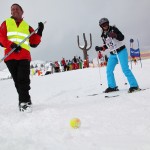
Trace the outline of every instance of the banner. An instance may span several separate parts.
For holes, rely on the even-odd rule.
[[[140,49],[139,48],[137,49],[130,48],[130,56],[133,57],[140,57]]]

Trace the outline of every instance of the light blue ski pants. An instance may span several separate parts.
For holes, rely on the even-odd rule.
[[[132,87],[137,87],[138,85],[138,84],[133,74],[129,68],[128,61],[128,53],[126,48],[124,48],[124,49],[119,52],[119,53],[112,55],[111,53],[110,56],[108,60],[106,72],[107,73],[107,77],[108,87],[109,87],[113,88],[117,86],[116,83],[114,75],[114,71],[115,67],[117,64],[118,62],[120,66],[121,65],[122,70],[124,74],[127,78],[128,82],[131,88]],[[118,59],[117,57],[118,54]],[[119,57],[119,62],[118,60]]]

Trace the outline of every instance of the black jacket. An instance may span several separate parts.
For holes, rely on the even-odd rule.
[[[106,39],[111,31],[112,32],[113,32],[117,34],[117,38],[115,38],[119,41],[123,41],[124,39],[124,35],[120,32],[118,28],[114,26],[110,26],[108,31],[106,32],[103,31],[101,35],[102,39],[104,39]],[[103,40],[104,42],[105,45],[105,41]]]

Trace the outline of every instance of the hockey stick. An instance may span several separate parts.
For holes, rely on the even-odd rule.
[[[36,32],[39,28],[39,27],[36,29],[23,40],[19,43],[16,48],[14,48],[10,50],[12,51],[9,51],[1,60],[0,58],[0,63],[12,53],[16,50],[15,49],[17,48],[22,44]],[[45,21],[43,24],[45,24],[47,22]]]

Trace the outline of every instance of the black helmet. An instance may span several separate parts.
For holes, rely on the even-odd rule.
[[[109,20],[106,18],[102,18],[99,20],[99,24],[100,26],[105,23],[109,23]]]

